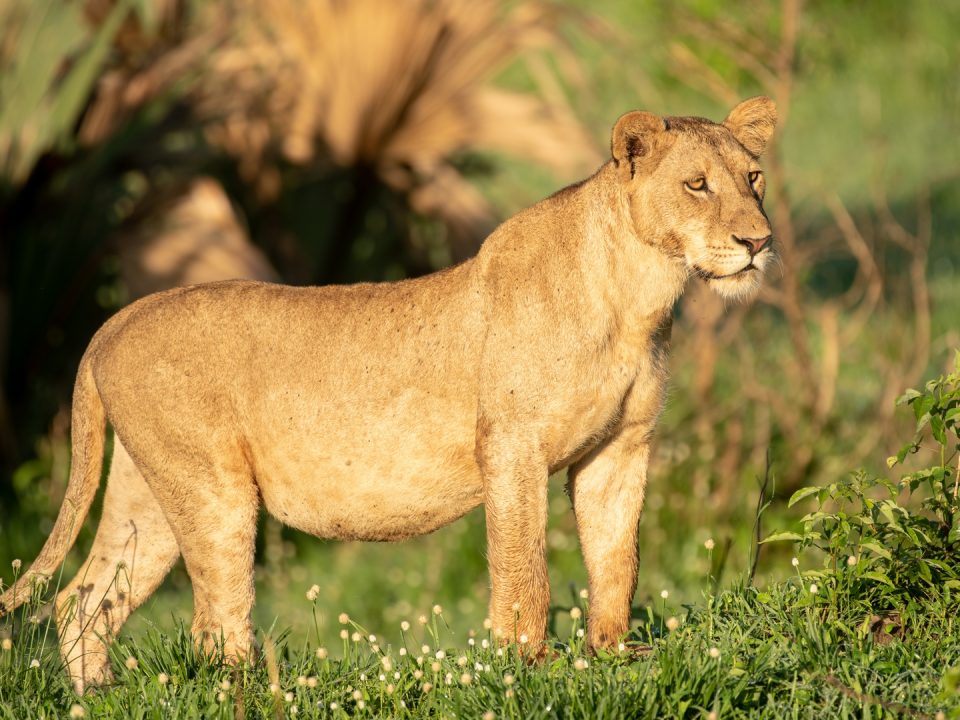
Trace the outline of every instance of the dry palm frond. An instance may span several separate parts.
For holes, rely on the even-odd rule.
[[[505,11],[497,2],[456,0],[350,0],[279,0],[269,3],[247,2],[237,14],[235,40],[213,58],[213,70],[197,104],[203,116],[213,119],[207,137],[239,158],[240,173],[250,182],[267,182],[266,194],[278,190],[274,166],[281,158],[298,165],[372,168],[386,185],[407,197],[414,211],[440,216],[458,237],[487,230],[493,214],[480,194],[466,183],[450,161],[463,150],[485,148],[525,156],[569,175],[598,162],[600,156],[562,98],[551,93],[551,99],[494,88],[488,83],[497,70],[526,53],[562,48],[555,26],[557,10],[536,2]]]

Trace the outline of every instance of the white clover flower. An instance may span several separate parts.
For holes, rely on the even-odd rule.
[[[676,617],[670,616],[666,621],[666,626],[669,631],[673,632],[678,628],[680,623]]]
[[[421,691],[425,694],[429,693],[433,688],[434,687],[432,683],[428,682],[425,682],[421,687]]]
[[[476,643],[474,638],[470,637],[467,642],[469,647],[474,647]]]
[[[424,615],[420,615],[418,618],[418,623],[421,625],[426,625],[428,621],[428,618]]]
[[[581,599],[588,599],[589,593],[587,588],[586,588],[579,590],[579,595]]]
[[[329,704],[329,706],[330,710],[335,711],[339,708],[338,702],[334,701]]]
[[[791,565],[795,568],[799,566],[799,560],[797,557],[793,557],[791,560]]]
[[[398,652],[399,656],[403,657],[407,655],[408,653],[407,649],[405,647],[401,647]]]
[[[485,618],[483,621],[483,625],[484,629],[489,630],[492,628],[492,620],[489,618]]]
[[[370,634],[368,638],[368,639],[370,643],[374,643],[378,640],[377,639],[375,634]]]
[[[355,689],[352,694],[352,698],[356,701],[362,700],[362,693],[359,689]]]
[[[513,698],[515,694],[513,689],[512,688],[508,688],[505,692],[505,696],[508,700]]]
[[[496,716],[493,710],[486,710],[481,717],[484,720],[495,720]]]
[[[270,693],[274,695],[278,695],[280,691],[280,686],[276,683],[270,683],[268,687]]]
[[[316,651],[316,657],[322,660],[328,658],[328,650],[324,647],[319,647]],[[347,631],[342,631],[345,632]]]
[[[483,664],[479,662],[474,662],[474,667],[475,671],[479,672],[483,671]]]
[[[289,715],[294,716],[298,715],[299,710],[297,706],[296,705],[292,705],[289,709]]]
[[[422,679],[424,673],[420,670],[418,669],[413,672],[413,675],[414,679],[418,680]]]
[[[371,646],[371,651],[374,653],[378,653],[380,652],[380,648],[379,644],[375,643],[374,642]]]
[[[528,643],[528,636],[525,634],[521,634],[519,638],[519,642],[523,645]]]
[[[850,555],[847,559],[847,565],[851,567],[856,565],[858,561],[858,557],[855,555]]]
[[[309,676],[307,679],[307,684],[308,688],[316,688],[318,685],[318,678],[315,676]]]
[[[660,597],[665,600],[669,597],[669,592],[665,589],[660,592]]]
[[[84,718],[86,714],[85,710],[82,705],[77,704],[73,704],[70,708],[69,713],[69,718]]]
[[[15,573],[19,571],[22,565],[22,561],[19,559],[14,559],[11,563],[12,569]]]
[[[438,650],[435,654],[436,659],[440,660],[445,659],[446,655],[445,651],[441,649],[442,650]]]
[[[303,675],[298,676],[298,677],[296,681],[297,685],[301,687],[305,687],[307,683],[307,677]]]
[[[431,650],[430,646],[426,644],[425,644],[421,646],[421,652],[425,655],[429,654]]]
[[[382,673],[378,676],[379,681],[381,682],[385,682],[386,680],[386,675]]]
[[[445,684],[449,686],[453,684],[453,675],[451,672],[447,672],[444,679]]]
[[[496,653],[497,656],[499,657],[503,657],[504,653],[503,648],[497,648]]]
[[[514,684],[515,678],[513,675],[508,673],[503,676],[503,681],[504,685],[508,687]]]
[[[712,538],[708,538],[704,543],[704,547],[709,551],[713,550],[715,546],[715,542]]]
[[[401,678],[401,674],[399,671],[395,671],[393,675],[393,676],[395,680],[399,680]]]
[[[718,659],[721,654],[719,648],[715,647],[711,647],[708,651],[709,656],[713,659]]]
[[[4,638],[0,643],[0,648],[5,651],[9,651],[12,650],[13,644],[11,638]]]
[[[311,602],[315,601],[318,598],[320,590],[319,586],[317,584],[313,584],[306,593],[306,598]]]
[[[620,642],[618,645],[618,651],[619,653],[623,653],[625,651],[626,647],[624,643]]]
[[[130,670],[135,670],[138,666],[138,661],[134,656],[129,656],[125,661],[125,667]]]
[[[350,636],[352,641],[356,643],[360,642],[362,638],[361,634],[359,632],[355,631]]]
[[[432,609],[433,614],[438,616],[442,614],[443,610],[441,606],[439,604],[435,604]]]
[[[217,701],[221,703],[223,703],[226,699],[226,695],[223,691],[219,691],[216,696]]]
[[[814,583],[809,586],[809,590],[811,594],[817,594],[819,590],[818,584]]]
[[[585,633],[583,628],[578,628],[576,632],[576,636],[579,638],[583,638]]]
[[[463,667],[467,665],[468,660],[466,656],[462,656],[458,657],[456,662],[459,667]]]
[[[295,697],[293,692],[288,691],[284,695],[284,700],[288,703],[292,703]]]
[[[435,673],[439,673],[441,669],[441,665],[439,661],[435,661],[431,663],[431,670]]]
[[[402,631],[405,632],[409,631],[410,627],[410,623],[405,620],[401,622],[400,626]]]
[[[349,633],[346,629],[342,629],[339,634],[341,639],[346,640],[349,638]]]
[[[579,671],[585,670],[589,665],[588,661],[585,658],[579,657],[574,660],[574,668]]]
[[[463,685],[469,685],[472,683],[473,679],[472,675],[468,672],[464,672],[460,677],[460,683]]]
[[[170,678],[167,673],[162,672],[157,675],[157,682],[161,685],[165,685],[169,683]]]
[[[388,695],[392,695],[395,689],[395,686],[391,683],[386,686],[385,690]]]
[[[511,610],[515,613],[519,612],[520,606],[518,602],[514,602],[511,607]]]
[[[365,701],[360,699],[357,703],[357,705],[358,709],[363,710],[365,707]]]
[[[344,625],[349,623],[350,619],[348,614],[344,612],[339,614],[338,619],[339,623]]]
[[[570,617],[574,620],[579,620],[582,616],[582,610],[578,607],[573,607],[570,611]]]
[[[388,672],[392,670],[393,665],[392,664],[392,659],[387,654],[381,658],[381,664],[384,670]]]

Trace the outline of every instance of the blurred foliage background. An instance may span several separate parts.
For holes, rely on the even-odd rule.
[[[637,108],[721,119],[738,100],[761,92],[777,99],[783,126],[767,159],[768,201],[783,264],[756,303],[729,307],[694,283],[677,310],[672,365],[674,381],[658,438],[641,530],[640,601],[667,589],[690,601],[712,582],[729,582],[748,568],[759,478],[774,478],[777,498],[860,467],[877,468],[898,444],[894,399],[904,388],[946,368],[960,342],[960,182],[959,2],[819,0],[522,2],[447,0],[274,0],[0,0],[0,562],[35,556],[59,507],[68,474],[70,393],[79,357],[93,332],[112,312],[140,295],[178,285],[240,276],[302,284],[398,279],[423,274],[470,256],[499,220],[593,170],[606,158],[609,128],[620,113]],[[265,518],[260,536],[257,619],[261,626],[303,632],[313,624],[305,588],[319,583],[318,621],[322,637],[334,638],[336,613],[345,610],[375,631],[443,602],[460,628],[477,625],[486,608],[482,511],[429,537],[397,546],[327,543],[303,537]],[[548,541],[555,599],[561,606],[585,578],[567,499],[558,478],[552,482]],[[190,613],[189,584],[181,567],[133,621],[167,624]],[[758,574],[786,574],[783,558],[765,548]],[[75,570],[97,524],[95,511],[68,566]],[[789,518],[777,503],[771,517]]]

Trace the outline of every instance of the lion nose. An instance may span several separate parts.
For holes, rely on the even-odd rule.
[[[737,243],[747,248],[751,256],[751,257],[756,255],[769,245],[772,240],[772,234],[762,238],[744,238],[733,235],[733,240]]]

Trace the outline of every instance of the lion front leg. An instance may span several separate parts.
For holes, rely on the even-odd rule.
[[[478,454],[484,478],[488,560],[491,583],[490,614],[495,634],[505,641],[519,642],[530,654],[541,654],[545,636],[550,595],[545,553],[545,537],[547,514],[547,470],[544,464],[528,459],[519,459],[507,443],[498,443],[488,437]]]
[[[588,632],[589,645],[594,649],[612,646],[629,631],[630,610],[637,583],[637,533],[646,482],[649,447],[645,432],[638,436],[626,432],[612,438],[571,468],[569,487],[589,581],[590,605]]]

